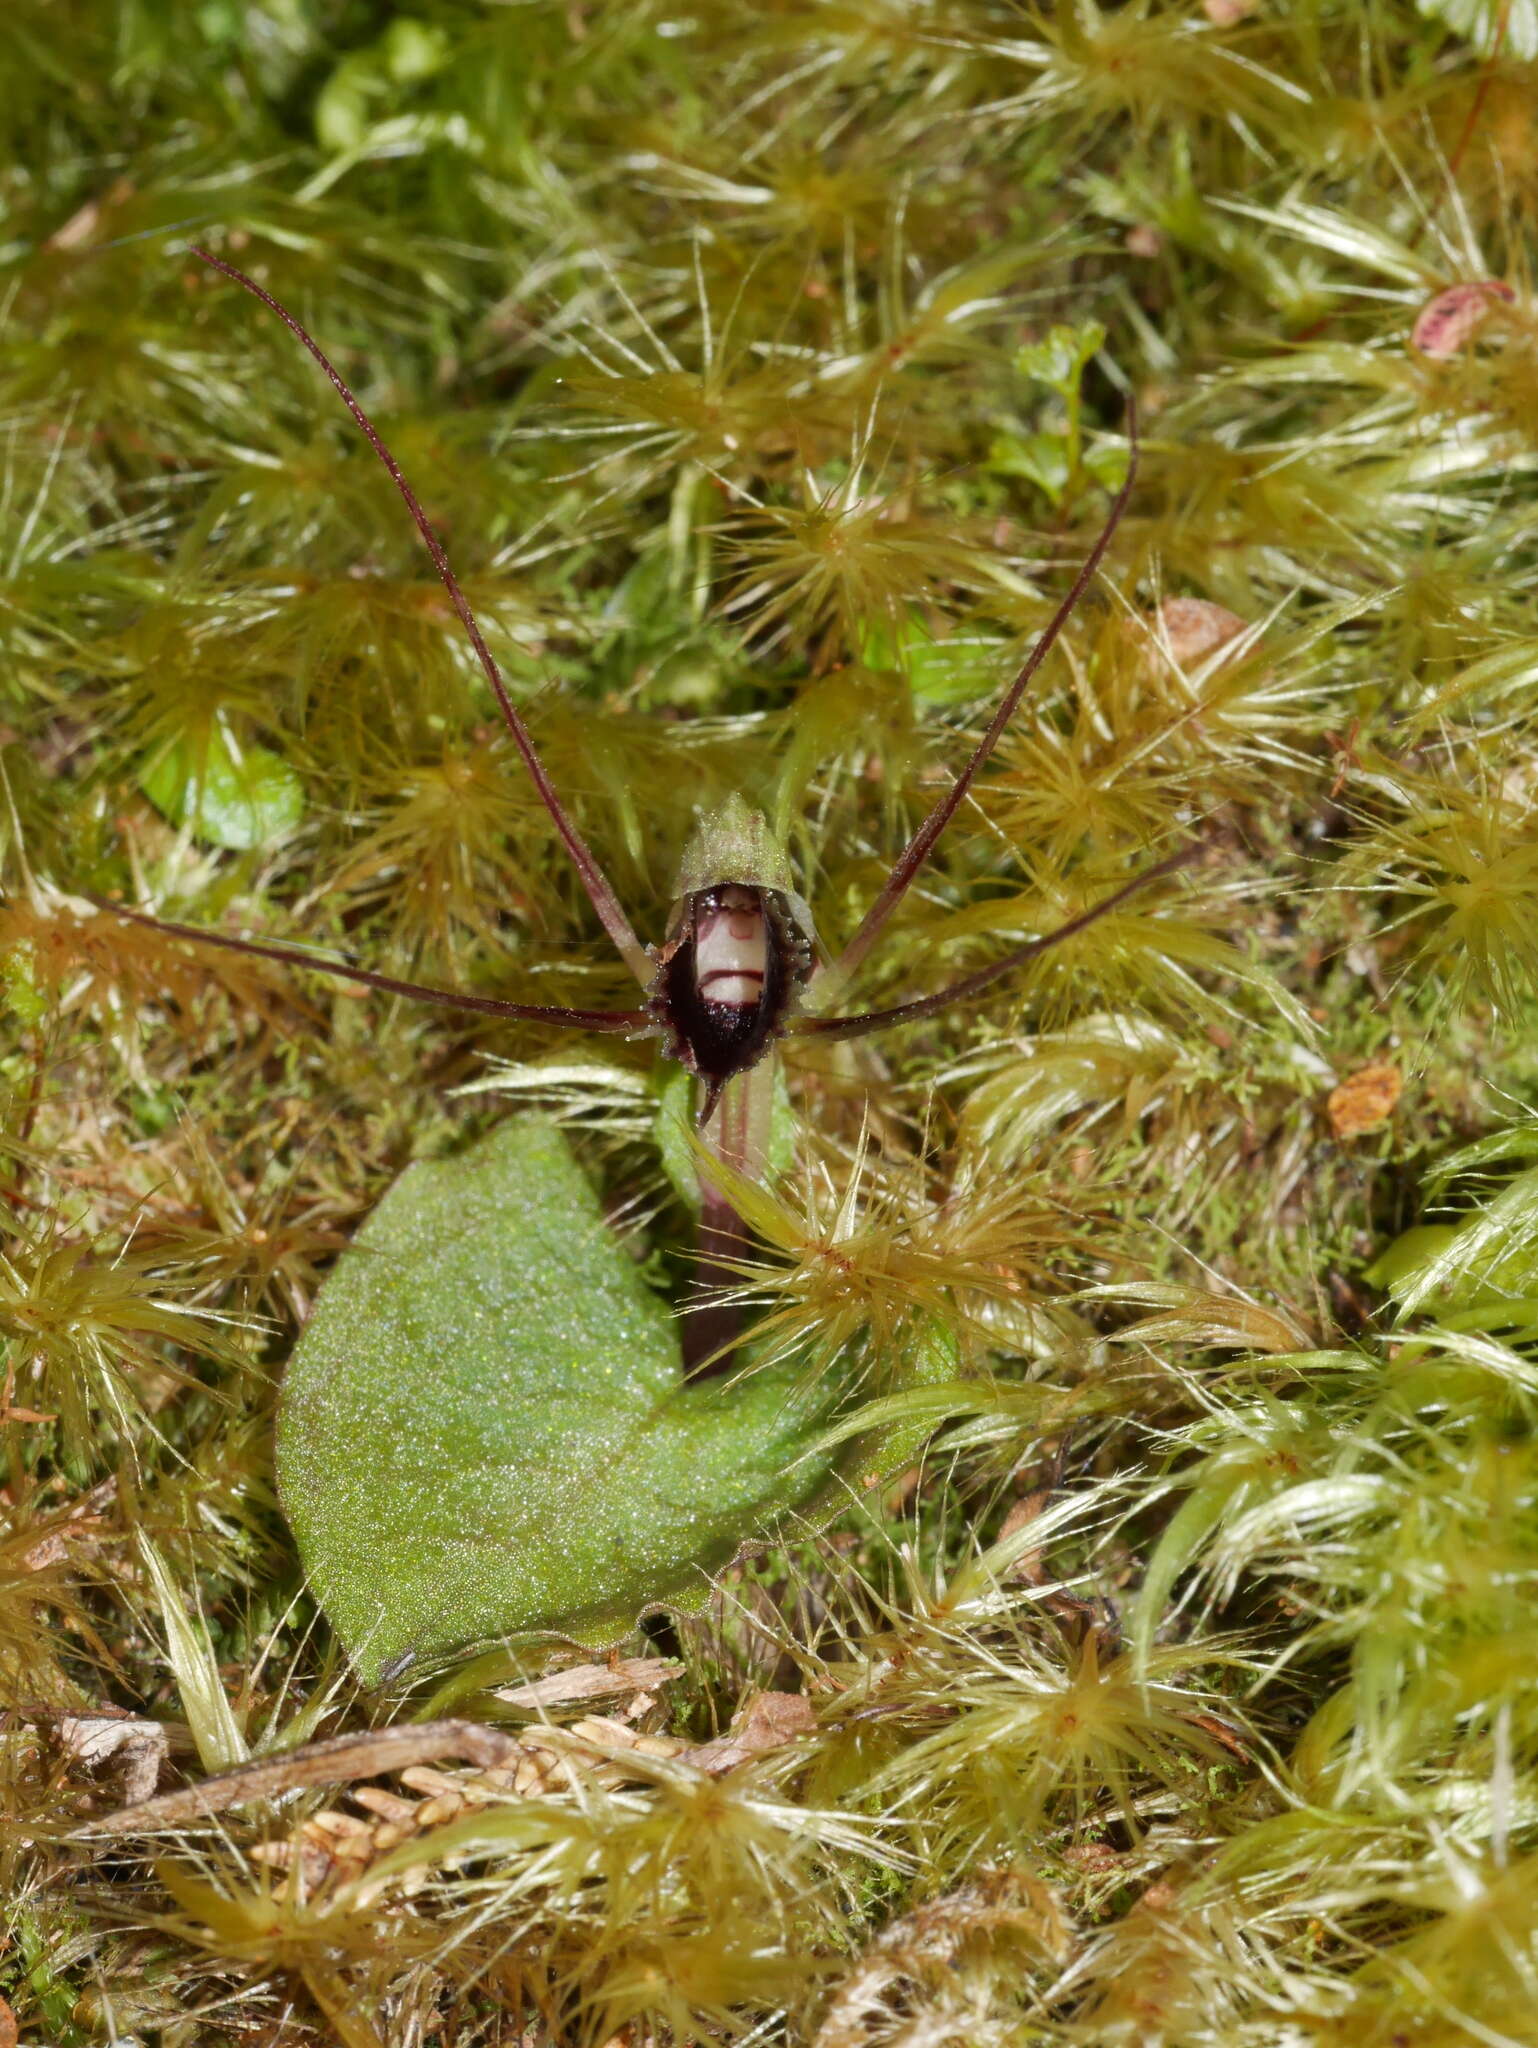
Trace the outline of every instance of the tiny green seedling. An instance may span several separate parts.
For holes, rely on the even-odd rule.
[[[662,1052],[699,1078],[698,1122],[708,1153],[736,1172],[758,1178],[767,1156],[772,1083],[767,1058],[788,1033],[848,1039],[917,1021],[969,999],[1090,925],[1190,858],[1189,846],[1146,870],[1078,916],[934,993],[885,1008],[840,1015],[819,1008],[864,961],[984,766],[1032,679],[1090,584],[1128,503],[1136,470],[1135,420],[1128,423],[1133,456],[1109,513],[1071,588],[1033,646],[970,757],[909,840],[854,935],[831,963],[820,964],[810,910],[795,888],[788,857],[762,816],[736,795],[700,822],[683,856],[677,900],[667,935],[659,947],[640,942],[601,867],[557,795],[442,547],[410,485],[367,414],[319,345],[293,315],[253,279],[203,249],[192,252],[259,299],[285,323],[321,366],[387,471],[421,534],[540,798],[561,838],[597,915],[643,992],[637,1008],[596,1010],[530,1004],[413,983],[313,954],[298,947],[210,932],[115,906],[119,915],[162,932],[330,975],[420,1002],[561,1028],[659,1038]],[[727,1198],[707,1188],[701,1222],[702,1294],[689,1348],[696,1362],[730,1349],[731,1317],[710,1301],[747,1233]]]

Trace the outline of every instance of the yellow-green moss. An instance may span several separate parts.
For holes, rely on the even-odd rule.
[[[197,7],[11,0],[0,19],[0,1040],[3,1398],[0,1426],[0,1987],[27,2041],[204,2044],[758,2039],[1063,2044],[1463,2043],[1530,2039],[1538,1948],[1531,1642],[1538,1525],[1525,1180],[1476,1175],[1526,1157],[1538,996],[1534,542],[1538,78],[1525,10],[1465,0],[1043,7],[931,0],[626,0],[211,0]],[[1180,882],[964,1010],[883,1041],[793,1051],[798,1166],[759,1202],[757,1295],[785,1347],[951,1341],[969,1378],[931,1401],[925,1466],[835,1533],[730,1576],[639,1725],[704,1739],[764,1685],[810,1698],[816,1731],[715,1783],[663,1759],[631,1783],[554,1787],[423,1829],[352,1887],[254,1853],[342,1795],[195,1824],[144,1859],[61,1837],[124,1792],[70,1730],[93,1713],[165,1724],[173,1771],[426,1710],[428,1690],[359,1698],[301,1585],[269,1474],[273,1385],[329,1263],[401,1165],[500,1112],[495,1095],[454,1093],[498,1055],[577,1127],[618,1213],[655,1217],[649,1276],[679,1282],[687,1220],[643,1146],[645,1046],[569,1045],[541,1093],[539,1034],[410,1008],[121,925],[92,896],[346,950],[381,971],[598,1007],[627,986],[524,778],[401,505],[306,356],[260,307],[185,253],[191,236],[255,273],[332,350],[412,476],[562,788],[645,936],[660,938],[695,807],[737,790],[783,827],[823,939],[836,948],[1094,539],[1138,399],[1142,471],[1105,570],[858,990],[873,1003],[932,988],[1088,903],[1185,835],[1205,851]],[[211,751],[284,777],[261,844],[199,828],[195,782]],[[1422,1211],[1463,1228],[1400,1325],[1364,1272]],[[1512,288],[1445,358],[1411,338],[1437,292],[1489,280]],[[1330,1091],[1368,1065],[1395,1071],[1367,1128]],[[507,1660],[459,1673],[457,1711],[496,1715]],[[1182,599],[1233,615],[1205,640]]]

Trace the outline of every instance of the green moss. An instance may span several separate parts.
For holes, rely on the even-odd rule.
[[[1526,2038],[1538,1920],[1530,1667],[1534,1512],[1529,1146],[1537,988],[1533,516],[1538,93],[1522,10],[1468,5],[1016,9],[1002,0],[694,5],[266,0],[191,8],[16,0],[0,12],[0,1106],[0,1675],[5,1994],[28,2041],[335,2041],[770,2037],[857,2048],[897,2039],[1248,2043]],[[851,1001],[928,991],[1096,899],[1187,835],[1205,850],[1183,878],[968,1007],[879,1041],[791,1048],[796,1163],[756,1204],[760,1312],[786,1353],[882,1352],[940,1332],[965,1375],[923,1396],[933,1446],[902,1486],[726,1579],[636,1725],[705,1740],[762,1687],[807,1695],[816,1730],[715,1783],[676,1763],[494,1799],[348,1866],[329,1851],[366,1813],[337,1789],[192,1825],[154,1860],[55,1837],[124,1798],[124,1751],[93,1765],[72,1726],[92,1712],[165,1725],[170,1773],[426,1711],[427,1691],[358,1697],[304,1591],[269,1469],[275,1382],[333,1258],[399,1171],[504,1113],[464,1090],[487,1079],[562,1116],[657,1285],[683,1281],[689,1216],[655,1161],[649,1049],[427,1012],[121,924],[91,898],[144,901],[191,923],[340,946],[377,971],[594,1008],[630,998],[393,491],[291,335],[185,249],[191,237],[253,272],[330,348],[414,479],[553,773],[645,938],[661,938],[695,813],[738,792],[783,832],[824,943],[836,950],[1094,540],[1139,407],[1141,472],[1105,568]],[[1451,356],[1416,345],[1416,314],[1442,289],[1508,283]],[[262,768],[235,829],[213,829],[195,786],[212,757]],[[1379,1121],[1352,1134],[1330,1092],[1371,1064],[1403,1083]],[[505,1717],[506,1661],[456,1674],[457,1711]],[[1421,1223],[1457,1228],[1414,1272],[1372,1264]]]

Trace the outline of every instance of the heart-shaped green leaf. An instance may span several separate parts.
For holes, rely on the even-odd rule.
[[[513,1121],[454,1158],[412,1165],[392,1187],[326,1285],[288,1370],[278,1441],[279,1487],[315,1592],[360,1672],[371,1682],[399,1660],[524,1631],[556,1631],[590,1644],[617,1641],[649,1606],[690,1607],[707,1595],[707,1575],[786,1514],[843,1494],[830,1451],[807,1452],[838,1411],[837,1390],[788,1368],[682,1384],[676,1320],[607,1229],[595,1194],[558,1132],[541,1122]],[[844,1454],[863,1479],[912,1456],[912,1429],[878,1447],[862,1441]]]

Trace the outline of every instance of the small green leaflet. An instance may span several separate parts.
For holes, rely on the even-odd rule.
[[[246,851],[283,837],[298,825],[304,810],[303,790],[295,772],[279,755],[260,745],[238,745],[220,721],[211,726],[204,747],[183,739],[162,750],[140,773],[140,788],[170,823],[189,829],[200,842],[233,851]]]

